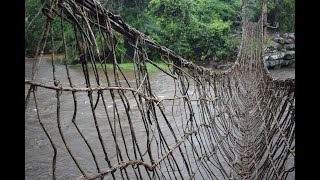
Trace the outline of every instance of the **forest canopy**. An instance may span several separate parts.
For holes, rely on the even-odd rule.
[[[137,0],[100,0],[101,4],[114,13],[120,15],[127,24],[148,35],[163,45],[176,52],[180,55],[190,60],[234,59],[240,40],[239,38],[234,38],[237,33],[239,37],[241,29],[241,0]],[[43,28],[45,17],[40,10],[46,1],[44,0],[25,0],[25,51],[26,55],[32,55],[35,53]],[[278,32],[294,32],[295,22],[295,0],[268,0],[268,24],[276,28]],[[56,18],[53,22],[54,31],[53,34],[55,41],[53,49],[55,53],[62,53],[63,47],[60,22],[60,18]],[[255,21],[260,17],[262,0],[248,0],[248,15],[251,20]],[[64,28],[64,32],[69,50],[75,50],[75,45],[72,40],[73,26],[67,23]],[[126,57],[132,56],[132,49],[126,40],[120,42],[119,47],[128,56],[121,56],[121,62],[127,61]],[[45,53],[52,49],[50,42],[45,49]],[[157,60],[157,57],[150,52],[151,59]],[[72,57],[75,52],[70,51],[67,57]]]

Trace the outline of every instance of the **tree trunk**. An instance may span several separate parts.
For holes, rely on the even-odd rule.
[[[126,39],[124,39],[124,46],[126,50],[126,57],[123,57],[126,59],[133,60],[134,56],[134,48],[130,45],[128,40]]]
[[[263,25],[263,38],[264,44],[266,39],[267,33],[267,1],[269,0],[263,0],[262,9],[262,17],[263,23],[262,21]]]
[[[275,1],[275,6],[274,21],[274,26],[279,28],[279,19],[280,13],[279,4],[279,0],[275,0],[274,3]]]

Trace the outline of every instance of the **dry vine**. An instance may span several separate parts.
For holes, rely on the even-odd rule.
[[[95,0],[53,0],[44,6],[43,13],[48,17],[37,52],[38,61],[34,64],[32,78],[24,82],[30,86],[26,99],[26,110],[32,93],[37,112],[37,117],[54,150],[52,165],[52,178],[56,180],[56,156],[59,150],[47,131],[41,118],[41,109],[37,104],[37,89],[41,88],[56,92],[56,123],[65,148],[81,173],[80,178],[95,179],[109,177],[113,179],[120,177],[124,179],[277,179],[286,179],[289,173],[294,172],[294,165],[289,164],[289,159],[295,156],[295,113],[294,79],[275,80],[270,76],[263,59],[263,15],[258,22],[247,22],[245,12],[246,0],[243,3],[243,22],[241,47],[235,64],[227,71],[217,72],[193,64],[167,48],[160,45],[149,37],[131,27],[103,7]],[[52,21],[56,18],[60,18],[64,48],[64,54],[68,52],[64,31],[64,23],[70,23],[74,28],[74,36],[83,71],[85,86],[78,87],[72,80],[67,63],[65,63],[68,83],[63,85],[57,77],[54,63],[52,61],[53,75],[52,82],[40,82],[37,78],[37,73],[49,32],[53,33]],[[81,164],[68,143],[65,133],[61,127],[61,94],[68,91],[72,93],[74,108],[72,119],[70,119],[88,148],[96,167],[96,174],[89,174]],[[103,156],[97,156],[97,149],[93,149],[77,123],[77,96],[79,92],[87,92],[93,120]],[[116,32],[129,40],[134,48],[135,84],[130,83],[118,65],[116,54],[118,50]],[[146,66],[150,62],[163,73],[171,78],[175,89],[172,97],[159,99],[151,85],[152,80]],[[146,52],[149,47],[161,53],[162,61],[169,65],[171,73],[159,67],[149,59]],[[106,127],[102,129],[96,114],[99,108],[105,111]],[[106,145],[103,129],[112,133],[113,145]],[[113,64],[113,72],[108,72],[106,61],[111,59]],[[129,127],[130,140],[124,137],[123,126]],[[105,160],[107,168],[102,168],[98,161],[99,157]],[[133,118],[138,118],[142,126],[136,127],[133,122]],[[110,148],[115,149],[116,158],[112,158],[109,152]],[[106,98],[112,100],[112,108],[108,110]],[[142,131],[145,135],[143,139],[138,139],[136,135]],[[97,61],[102,67],[104,74],[99,74]],[[134,114],[131,107],[137,107],[139,114]],[[89,70],[93,72],[94,78],[90,76]],[[126,111],[119,111],[122,107]]]

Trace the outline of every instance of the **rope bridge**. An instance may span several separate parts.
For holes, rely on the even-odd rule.
[[[24,81],[27,87],[25,105],[26,113],[30,113],[27,106],[33,105],[37,109],[36,117],[52,148],[52,160],[46,163],[51,164],[51,168],[47,169],[53,179],[59,179],[59,153],[71,157],[78,179],[284,179],[288,179],[291,173],[294,177],[295,135],[295,110],[294,79],[276,80],[271,77],[263,60],[264,16],[257,22],[248,22],[246,18],[246,0],[243,1],[242,11],[243,15],[242,40],[237,58],[233,66],[226,71],[218,72],[193,64],[127,24],[118,16],[107,10],[97,0],[53,0],[41,9],[47,18],[37,52],[37,61],[34,61],[31,78]],[[58,41],[64,44],[65,62],[70,48],[66,45],[74,42],[81,66],[83,83],[74,82],[68,63],[64,64],[66,76],[60,75],[53,60],[54,52],[52,52],[52,80],[44,81],[38,78],[44,48],[50,43],[54,45]],[[133,79],[119,67],[117,55],[121,50],[118,45],[121,38],[126,38],[134,50],[132,61],[134,65]],[[49,122],[55,122],[57,130],[55,134],[51,131],[39,105],[41,99],[37,98],[40,89],[55,97],[55,116]],[[147,63],[159,69],[161,76],[166,77],[164,84],[171,87],[170,96],[160,96],[154,82],[159,76],[154,77],[147,67]],[[82,102],[76,100],[82,95],[88,96],[90,113],[84,120],[93,125],[94,129],[88,133],[80,120],[83,115],[78,108]],[[167,69],[162,68],[149,59],[147,51],[152,50],[160,53],[161,61],[168,65]],[[73,42],[66,42],[64,29],[67,24],[73,26]],[[52,35],[55,30],[53,24],[55,20],[60,21],[61,40],[55,40]],[[70,119],[63,115],[65,106],[63,100],[68,97],[73,109],[69,111]],[[70,135],[63,122],[70,122],[77,135]],[[77,144],[70,145],[73,138],[78,138],[82,148]],[[94,145],[89,139],[89,135],[96,137],[98,143]],[[112,71],[105,66],[108,60],[114,65]],[[84,162],[93,162],[91,167],[85,167]],[[90,154],[89,158],[82,158],[82,153]]]

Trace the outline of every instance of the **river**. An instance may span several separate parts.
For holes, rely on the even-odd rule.
[[[56,119],[57,99],[55,96],[55,91],[49,90],[42,88],[37,88],[37,95],[38,109],[35,108],[33,98],[30,99],[25,115],[25,180],[51,179],[51,164],[53,153],[51,146],[40,125],[37,118],[37,111],[40,113],[42,122],[59,150],[57,156],[57,179],[77,179],[81,174],[73,162],[62,142],[58,130]],[[71,120],[73,114],[74,108],[72,96],[70,92],[63,92],[61,95],[61,125],[68,144],[74,153],[81,166],[86,168],[85,171],[90,175],[94,175],[96,171],[95,165],[91,155],[87,147],[81,138]],[[97,157],[103,157],[103,152],[101,149],[95,125],[92,119],[92,112],[90,108],[90,102],[86,92],[79,92],[76,94],[78,103],[77,119],[77,123],[87,140],[95,151]],[[150,73],[152,89],[155,90],[159,98],[166,98],[171,97],[175,87],[172,78],[162,73]],[[105,120],[105,112],[103,106],[99,106],[95,114],[100,125],[110,160],[115,163],[117,160],[114,141],[112,138],[112,134]],[[143,128],[139,132],[139,127],[143,126],[137,106],[131,106],[133,126],[136,130],[136,136],[141,145],[146,141],[146,134]],[[43,60],[40,65],[40,69],[38,73],[38,81],[45,82],[52,82],[52,70],[51,61],[47,60]],[[70,75],[73,83],[76,87],[85,87],[85,82],[81,67],[69,66]],[[290,77],[294,77],[294,68],[287,68],[278,70],[270,70],[270,72],[275,78],[282,79]],[[60,79],[60,83],[68,87],[68,82],[65,67],[56,63],[55,67],[57,79]],[[30,80],[33,60],[25,59],[25,78]],[[131,141],[130,128],[128,124],[123,124],[122,130],[127,141]],[[131,85],[135,85],[135,77],[134,72],[124,72],[127,79]],[[109,110],[113,109],[110,93],[106,92],[105,101]],[[108,167],[103,158],[97,158],[100,169],[107,169]],[[124,106],[119,108],[121,116],[125,116]],[[93,71],[90,72],[91,81],[94,87]],[[165,136],[169,136],[170,132],[168,128],[164,132]],[[174,145],[174,138],[168,141],[170,145]],[[184,124],[177,124],[174,129],[180,128]],[[106,78],[101,79],[102,84],[106,84]],[[130,98],[130,104],[135,104],[134,99]],[[27,93],[29,86],[25,85],[25,93]],[[129,145],[128,149],[132,151],[133,147]],[[109,77],[113,79],[111,72]],[[119,135],[119,141],[123,141]],[[126,84],[123,79],[121,83]],[[94,100],[96,95],[93,92]],[[119,132],[122,129],[115,129]],[[100,77],[104,77],[101,73]],[[119,97],[116,101],[120,101]],[[105,123],[105,126],[101,125]]]
[[[40,125],[37,119],[37,111],[39,111],[42,122],[56,145],[58,150],[57,161],[57,179],[77,179],[81,174],[73,162],[66,149],[59,135],[56,118],[57,100],[54,91],[43,88],[37,88],[37,95],[38,109],[36,109],[33,97],[31,97],[25,115],[25,178],[30,180],[41,179],[50,179],[52,175],[50,170],[53,153],[51,146]],[[67,142],[82,167],[86,167],[85,171],[90,175],[94,175],[96,171],[95,165],[91,155],[71,121],[74,109],[74,104],[71,92],[63,92],[61,95],[61,127],[64,133]],[[85,136],[95,152],[97,157],[104,157],[102,152],[95,125],[92,119],[92,112],[90,108],[90,101],[86,92],[78,92],[76,96],[78,104],[77,111],[77,123],[83,134]],[[101,103],[96,110],[96,114],[97,120],[104,139],[109,158],[113,166],[117,161],[114,141],[112,138],[112,134],[105,120],[106,115]],[[163,74],[157,73],[151,73],[149,77],[153,79],[151,83],[152,89],[156,90],[159,98],[165,98],[172,94],[174,86],[172,79]],[[45,82],[52,81],[53,78],[51,61],[44,58],[41,62],[38,74],[38,81]],[[85,81],[83,77],[83,72],[81,67],[69,66],[69,70],[72,81],[75,87],[85,87]],[[65,66],[55,63],[56,76],[60,81],[63,86],[68,86],[68,81]],[[135,129],[143,126],[138,107],[133,105],[131,109],[132,122]],[[33,60],[29,59],[25,61],[25,75],[26,79],[30,79]],[[130,129],[128,123],[122,123],[122,129],[126,141],[131,141]],[[141,145],[146,141],[146,134],[143,128],[139,128],[142,130],[136,130],[136,136]],[[112,112],[113,108],[112,100],[109,92],[104,91],[106,105],[108,110]],[[126,71],[125,74],[130,85],[135,85],[135,76],[133,71]],[[123,106],[118,106],[120,119],[125,119],[126,114]],[[106,169],[108,168],[103,158],[98,158],[97,160],[101,169]],[[93,71],[89,71],[92,87],[96,85]],[[101,84],[107,84],[107,80],[100,69]],[[128,98],[130,104],[135,104],[134,98]],[[121,104],[120,99],[118,94],[116,94],[117,100],[117,104]],[[108,75],[112,82],[113,76],[111,71]],[[123,141],[120,135],[117,136],[118,141]],[[170,144],[174,144],[174,139],[171,137]],[[26,95],[29,87],[27,84],[25,90]],[[168,134],[170,130],[165,130],[164,135]],[[120,83],[125,84],[123,77]],[[93,93],[93,98],[96,99],[96,93]],[[126,96],[130,96],[130,92],[126,92]],[[120,149],[124,149],[120,142]],[[129,151],[133,149],[129,144]],[[163,122],[162,127],[165,124],[163,120],[158,122]],[[117,127],[118,134],[121,130]],[[144,144],[141,149],[145,149]]]

